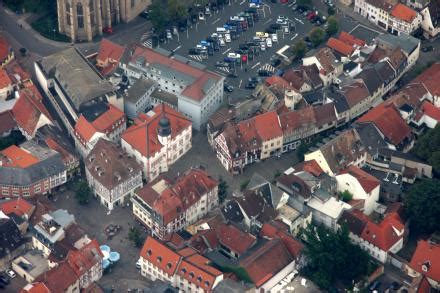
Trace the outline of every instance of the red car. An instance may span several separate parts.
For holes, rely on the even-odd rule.
[[[285,4],[287,4],[289,0],[280,0],[280,3]]]
[[[246,63],[248,58],[247,55],[242,55],[242,63]]]
[[[111,27],[104,27],[103,30],[104,33],[111,34],[113,33],[113,31]]]
[[[316,13],[312,11],[313,12],[311,12],[307,14],[307,18],[308,20],[312,20],[316,15]]]

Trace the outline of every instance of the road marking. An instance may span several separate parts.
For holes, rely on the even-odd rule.
[[[222,53],[223,55],[229,52],[232,48],[228,48],[227,50]]]
[[[180,45],[174,49],[173,52],[175,52],[181,48],[183,46],[181,45]]]
[[[303,24],[305,23],[301,20],[297,18],[295,18],[295,20],[302,24]]]
[[[241,88],[242,82],[244,80],[241,79],[239,83],[238,89],[239,88]]]
[[[250,68],[253,69],[259,65],[261,63],[259,62],[257,63]]]
[[[217,18],[216,20],[211,23],[214,24],[221,20],[221,18]]]
[[[298,35],[298,33],[297,33],[289,40],[294,40]]]
[[[243,0],[243,1],[239,3],[239,5],[243,5],[246,1],[247,0]]]
[[[287,6],[289,7],[291,7],[296,4],[294,3],[292,3]]]
[[[272,22],[272,18],[269,18],[268,20],[263,23],[266,24],[270,22],[271,20]]]

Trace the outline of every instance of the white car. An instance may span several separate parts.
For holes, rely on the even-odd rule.
[[[6,272],[8,276],[12,279],[16,277],[16,273],[11,269],[9,270],[6,271]]]
[[[141,267],[142,261],[141,263],[141,259],[140,257],[136,263],[136,267],[137,269],[141,269]]]
[[[209,7],[205,7],[205,15],[211,15],[210,8]]]
[[[266,49],[266,44],[263,40],[260,44],[260,47],[261,51],[265,51]]]
[[[226,43],[230,43],[231,42],[231,38],[230,34],[225,34],[224,37],[225,37],[225,41]]]
[[[197,50],[201,50],[202,51],[203,50],[207,50],[206,46],[203,46],[199,44],[195,46],[197,47],[196,48]]]
[[[220,47],[224,47],[225,46],[225,42],[223,38],[219,37],[218,42],[219,40],[219,45]]]
[[[277,34],[271,34],[271,39],[273,43],[277,43],[278,41]]]
[[[205,20],[205,16],[204,16],[203,12],[200,12],[198,16],[199,20]]]
[[[270,38],[266,38],[266,46],[269,48],[273,47],[272,46],[272,39]]]
[[[260,5],[255,3],[250,3],[249,6],[251,8],[258,8],[256,9],[260,8]]]
[[[228,53],[228,58],[236,59],[240,59],[241,57],[241,55],[237,53]]]

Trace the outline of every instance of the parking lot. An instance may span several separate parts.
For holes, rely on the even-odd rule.
[[[226,83],[234,87],[234,91],[228,94],[232,95],[245,96],[250,93],[249,89],[245,89],[249,78],[257,76],[258,70],[266,70],[272,72],[277,71],[271,64],[271,57],[275,55],[275,52],[286,45],[290,45],[305,35],[312,29],[313,25],[302,15],[292,11],[293,3],[287,4],[264,2],[256,11],[258,16],[258,20],[254,20],[245,31],[237,32],[237,38],[227,42],[211,55],[206,54],[189,54],[191,50],[204,41],[214,33],[217,33],[217,28],[223,28],[226,23],[233,17],[237,16],[242,12],[249,10],[249,1],[245,0],[239,1],[231,1],[231,5],[227,5],[217,11],[211,11],[211,15],[203,15],[204,19],[192,24],[185,31],[177,32],[179,31],[172,32],[172,39],[168,39],[165,43],[160,43],[160,47],[164,48],[175,53],[204,64],[210,70],[227,77]],[[260,46],[254,50],[254,54],[248,54],[246,60],[237,60],[240,62],[229,62],[228,66],[216,66],[216,63],[223,62],[229,57],[235,53],[240,53],[238,50],[241,45],[252,42],[257,32],[265,32],[271,25],[276,24],[279,16],[284,17],[285,21],[278,21],[284,24],[279,29],[275,31],[277,42],[271,40],[272,46],[267,48],[267,42],[263,51]],[[149,41],[140,40],[147,45]],[[236,77],[232,77],[232,73],[236,73]],[[285,26],[288,26],[288,30],[284,31]]]

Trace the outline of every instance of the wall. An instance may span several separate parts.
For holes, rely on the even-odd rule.
[[[325,158],[320,150],[316,150],[316,151],[309,153],[305,154],[304,157],[304,161],[308,161],[315,160],[325,173],[326,172],[328,175],[333,176],[334,176],[333,172],[330,168]]]

